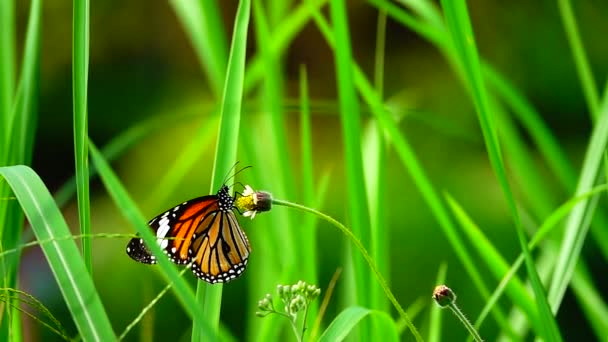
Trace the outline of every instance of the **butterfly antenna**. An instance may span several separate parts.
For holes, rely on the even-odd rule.
[[[251,165],[247,166],[246,166],[238,170],[231,176],[226,179],[225,178],[224,184],[225,184],[229,181],[234,178],[240,173],[245,170],[252,167]],[[233,184],[237,184],[239,183],[235,183]],[[236,164],[235,165],[236,167]]]
[[[232,178],[237,174],[235,173],[234,175],[230,176],[231,172],[235,169],[239,162],[240,161],[236,161],[234,165],[228,170],[222,184],[225,184]]]

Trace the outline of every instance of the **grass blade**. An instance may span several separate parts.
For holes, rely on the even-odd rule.
[[[31,160],[36,123],[39,87],[40,33],[42,5],[40,0],[33,0],[30,4],[30,8],[25,36],[25,41],[18,87],[10,106],[10,111],[3,114],[2,122],[5,126],[0,128],[0,132],[5,133],[0,139],[5,139],[6,144],[0,143],[3,148],[0,152],[0,165],[30,164]],[[23,212],[16,202],[4,201],[0,206],[0,221],[2,225],[0,232],[1,247],[7,249],[15,248],[21,237],[22,228],[24,224]],[[0,325],[0,339],[7,339],[11,334],[17,338],[21,333],[21,325],[20,316],[15,309],[13,316],[11,307],[8,305],[3,307],[2,318]],[[15,287],[19,262],[19,257],[15,256],[0,264],[3,276],[3,287]],[[8,197],[10,190],[6,183],[0,181],[0,194],[2,198]],[[6,42],[0,42],[0,46],[13,43],[14,36]],[[6,10],[12,7],[13,11],[7,15],[15,16],[14,6],[8,4]],[[7,25],[14,24],[14,17],[8,21]],[[14,34],[14,31],[9,28],[8,34]],[[9,56],[11,47],[7,46]]]
[[[89,0],[75,0],[73,4],[73,60],[72,64],[73,90],[73,121],[75,162],[79,220],[81,235],[91,235],[89,184],[88,155],[87,139],[88,135],[88,111],[87,107],[89,48]],[[88,272],[92,273],[91,238],[82,238],[82,251]]]
[[[278,55],[282,54],[296,37],[298,33],[302,30],[310,19],[312,14],[327,3],[328,0],[310,0],[302,3],[291,11],[290,15],[283,20],[281,24],[277,26],[273,32],[272,38],[269,42],[270,46],[268,47],[273,53]],[[253,89],[256,84],[264,77],[265,71],[265,64],[262,58],[258,55],[252,57],[247,69],[244,86],[246,93]]]
[[[0,139],[0,151],[4,151],[5,147],[8,143],[9,134],[8,129],[8,121],[12,107],[13,96],[15,91],[15,0],[5,0],[0,3],[0,116],[3,138]]]
[[[343,341],[346,337],[358,323],[372,312],[372,310],[357,306],[353,306],[342,311],[330,324],[320,337],[318,342],[339,341]]]
[[[430,311],[429,327],[429,331],[428,342],[441,342],[441,332],[442,322],[441,315],[442,309],[437,305],[432,305]],[[446,276],[447,270],[447,264],[443,261],[440,266],[437,274],[436,285],[438,286],[445,283]]]
[[[460,223],[462,228],[477,251],[496,279],[499,279],[508,272],[508,264],[502,256],[485,235],[481,229],[477,226],[460,205],[457,201],[448,194],[446,194],[447,201],[455,216]],[[506,289],[512,302],[524,312],[526,318],[537,331],[539,326],[538,315],[534,302],[526,290],[522,282],[517,277],[513,277],[512,281],[508,285]]]
[[[219,132],[212,181],[212,191],[217,191],[228,172],[235,163],[236,159],[243,92],[243,85],[247,39],[251,4],[249,0],[240,1],[237,11],[228,62],[222,102]],[[198,321],[203,321],[209,325],[215,334],[218,330],[223,285],[212,285],[198,282],[197,289],[197,304],[203,307],[203,315],[200,320],[194,322],[192,341],[199,341],[203,335],[205,327]]]
[[[367,196],[365,189],[361,145],[360,110],[354,85],[352,64],[353,60],[351,50],[346,6],[344,0],[330,0],[330,10],[334,31],[335,43],[334,52],[342,129],[342,136],[344,147],[346,180],[348,193],[346,201],[353,234],[363,242],[366,249],[370,250],[370,222]],[[361,256],[354,249],[352,254],[355,277],[354,291],[357,304],[369,307],[370,303],[370,288],[371,280],[370,275]],[[361,338],[367,338],[364,331]]]
[[[67,225],[46,187],[36,173],[27,166],[0,167],[0,173],[10,185],[30,222],[38,241],[55,240],[51,243],[41,245],[41,246],[65,300],[83,340],[88,341],[107,341],[115,339],[110,323],[88,272],[81,258],[75,243],[71,240],[57,239],[71,235]]]
[[[227,41],[221,14],[218,4],[215,0],[172,0],[170,2],[189,38],[203,70],[216,97],[220,97],[224,80],[228,53],[227,52]]]
[[[559,253],[558,258],[549,289],[549,301],[554,312],[557,312],[574,271],[575,266],[579,258],[589,227],[589,220],[585,220],[586,215],[592,215],[593,211],[590,206],[590,200],[584,200],[575,207],[568,217],[565,228],[565,233]],[[597,124],[594,128],[586,151],[581,173],[575,194],[577,196],[589,191],[595,182],[599,172],[608,140],[608,96],[604,96],[604,101]]]
[[[99,173],[100,177],[112,199],[123,214],[134,227],[149,248],[153,255],[157,256],[157,260],[160,270],[167,280],[173,285],[174,291],[177,297],[186,310],[189,316],[196,322],[205,327],[203,336],[207,339],[212,340],[216,340],[214,330],[211,330],[209,324],[203,320],[203,309],[197,304],[196,299],[191,289],[183,278],[179,274],[175,266],[162,251],[156,242],[156,238],[147,224],[145,219],[119,180],[93,143],[89,139],[89,151],[93,162]]]
[[[446,20],[451,33],[452,40],[471,93],[482,129],[486,146],[491,163],[502,189],[513,219],[521,248],[524,254],[527,269],[535,296],[541,320],[543,337],[548,341],[561,341],[559,330],[548,304],[544,289],[532,258],[528,249],[526,237],[520,220],[518,211],[505,171],[492,115],[493,110],[490,104],[483,81],[479,59],[475,43],[473,31],[469,18],[466,3],[462,2],[452,2],[443,0],[442,4]]]
[[[390,265],[389,261],[390,249],[389,241],[390,237],[386,216],[386,179],[387,149],[385,135],[383,130],[375,119],[370,119],[365,129],[363,139],[363,160],[366,191],[368,198],[368,205],[370,212],[370,249],[373,257],[381,273],[385,275],[386,280],[390,285]],[[376,35],[375,64],[374,71],[374,82],[378,95],[382,100],[383,94],[384,72],[384,60],[386,33],[386,13],[379,11]],[[377,310],[386,310],[389,304],[381,289],[376,283],[371,282],[370,307]]]
[[[557,0],[560,15],[573,56],[576,68],[586,102],[592,119],[595,120],[599,116],[600,102],[598,92],[595,83],[590,65],[586,56],[585,50],[577,28],[576,21],[571,4],[569,0]]]
[[[401,161],[410,174],[430,209],[453,248],[458,258],[462,263],[469,276],[483,298],[488,298],[490,293],[475,265],[475,259],[470,254],[458,234],[455,226],[446,208],[414,152],[406,137],[401,134],[397,125],[369,82],[359,67],[354,63],[354,79],[360,94],[371,110],[373,114],[393,145]],[[317,25],[330,47],[334,47],[334,38],[327,22],[319,13],[313,13]],[[419,336],[414,326],[408,326],[417,339]],[[502,313],[493,310],[494,315],[502,317]]]
[[[312,206],[319,203],[321,200],[315,201],[315,190],[314,180],[315,174],[313,168],[313,150],[311,121],[308,77],[306,69],[303,65],[300,68],[300,136],[301,166],[302,198],[304,204]],[[302,224],[300,238],[305,239],[301,246],[302,251],[301,255],[308,260],[318,260],[318,254],[316,217],[306,215]],[[306,280],[313,285],[318,283],[318,262],[307,262]],[[317,302],[313,301],[309,308],[309,317],[317,317],[319,307]]]

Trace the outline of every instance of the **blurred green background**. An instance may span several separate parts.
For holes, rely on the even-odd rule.
[[[176,203],[208,193],[215,148],[217,120],[207,119],[210,126],[192,168],[173,193],[159,193],[155,188],[180,151],[195,137],[202,119],[211,118],[218,100],[213,96],[194,51],[172,7],[165,1],[105,1],[91,2],[89,93],[89,134],[98,146],[148,118],[163,117],[163,126],[136,144],[114,162],[113,166],[145,214],[150,218]],[[387,23],[384,92],[387,105],[399,118],[401,132],[408,138],[437,189],[447,191],[459,201],[509,262],[521,251],[503,196],[490,165],[472,102],[450,66],[434,46],[389,18]],[[554,1],[472,1],[468,4],[480,54],[518,87],[538,110],[578,170],[592,126],[556,5]],[[483,304],[410,177],[389,146],[386,161],[386,213],[390,236],[390,286],[405,307],[420,298],[429,299],[440,263],[448,263],[447,282],[457,293],[461,309],[475,318]],[[310,84],[315,182],[325,173],[331,178],[321,210],[347,224],[345,182],[333,54],[312,22],[296,37],[283,58],[286,131],[292,163],[297,171],[300,163],[299,149],[298,72],[300,65],[306,65]],[[72,123],[71,60],[71,2],[54,0],[43,2],[39,118],[32,165],[52,191],[56,190],[74,174]],[[120,332],[165,285],[153,268],[133,262],[124,252],[127,239],[94,239],[94,279],[115,329]],[[572,2],[597,85],[602,85],[608,70],[608,2],[590,0]],[[41,300],[72,332],[76,331],[40,249],[33,248],[24,252],[20,286]],[[221,320],[237,339],[248,338],[246,321],[256,323],[254,303],[264,295],[252,299],[246,288],[253,279],[251,267],[240,279],[225,286]],[[369,4],[353,1],[348,3],[353,56],[371,79],[373,65],[378,11]],[[318,285],[324,291],[335,269],[347,267],[344,237],[332,227],[322,222],[318,227],[318,260],[299,260],[319,265]],[[155,340],[188,340],[191,322],[170,293],[159,302],[149,318]],[[92,233],[134,233],[97,180],[92,182]],[[250,130],[239,153],[240,164],[259,168],[243,150],[263,151],[267,142],[261,129],[253,123],[263,110],[257,89],[245,96],[241,131]],[[595,338],[569,290],[557,317],[565,340],[587,340]],[[608,293],[606,262],[591,238],[582,251],[600,293]],[[255,241],[270,233],[268,216],[287,208],[276,208],[253,221],[238,218],[254,244],[250,262],[265,265]],[[572,196],[557,186],[557,181],[539,157],[536,166],[545,174],[544,182],[556,190],[550,194],[560,204]],[[17,1],[17,51],[22,51],[29,1]],[[463,340],[467,332],[444,312],[444,339]],[[341,278],[326,316],[329,321],[342,307],[341,291],[347,278]],[[35,340],[55,338],[36,323],[26,320],[28,338]],[[226,32],[230,33],[236,9],[235,2],[221,3]],[[272,174],[267,174],[266,184],[253,184],[248,170],[238,175],[238,181],[272,192]],[[75,198],[63,210],[68,223],[77,231],[78,216]],[[481,333],[492,341],[498,332],[495,323],[487,321]],[[255,35],[250,28],[248,57],[257,53]],[[515,180],[511,182],[518,199],[525,207],[526,199]],[[423,330],[427,314],[415,319],[416,325]],[[128,336],[132,341],[140,337],[137,329]],[[185,277],[195,285],[195,278],[189,273]],[[286,226],[279,229],[298,230],[298,226]],[[371,116],[363,106],[364,121]],[[603,200],[597,210],[606,210]],[[298,173],[293,178],[302,186]],[[488,274],[487,283],[496,284]],[[535,154],[535,145],[526,146]],[[274,286],[265,291],[273,294]]]

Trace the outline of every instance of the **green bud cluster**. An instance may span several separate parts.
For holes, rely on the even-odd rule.
[[[275,313],[288,318],[295,327],[298,321],[299,314],[303,312],[304,327],[309,304],[320,295],[321,291],[317,286],[309,284],[303,281],[299,281],[295,284],[291,285],[278,285],[277,290],[278,298],[282,301],[284,309],[283,311],[277,311],[274,306],[272,296],[266,293],[265,297],[258,302],[258,310],[255,314],[259,317],[264,317],[271,313]]]

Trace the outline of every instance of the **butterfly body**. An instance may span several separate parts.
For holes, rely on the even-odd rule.
[[[247,237],[240,227],[234,212],[234,198],[229,193],[228,187],[224,185],[216,195],[210,195],[197,198],[179,204],[152,219],[149,224],[155,233],[159,247],[164,251],[171,261],[177,264],[188,264],[196,276],[210,283],[215,283],[231,281],[241,275],[245,269],[251,249]],[[156,258],[145,245],[141,238],[133,238],[127,245],[127,254],[136,261],[148,264],[156,264]]]

